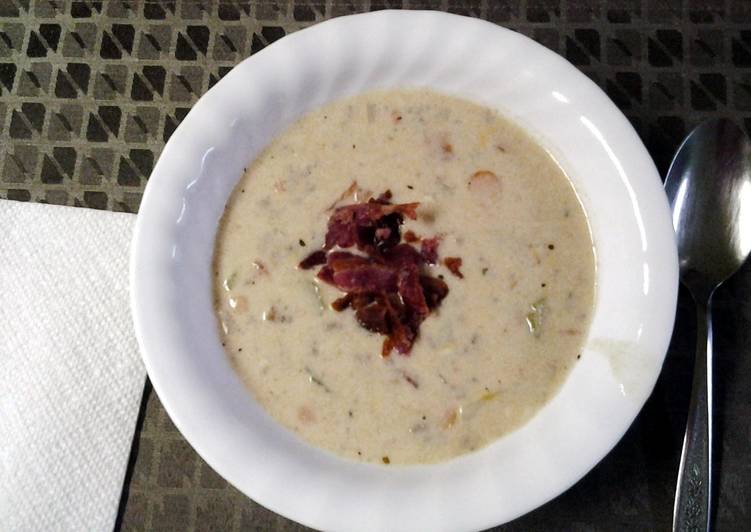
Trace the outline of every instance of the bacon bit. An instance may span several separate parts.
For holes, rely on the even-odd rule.
[[[431,310],[437,308],[441,302],[448,294],[449,290],[446,284],[443,280],[425,275],[420,275],[420,283],[422,287],[427,305]]]
[[[392,199],[392,193],[390,189],[388,189],[380,195],[378,197],[376,200],[379,203],[386,205],[390,204],[390,200]]]
[[[334,300],[331,304],[332,309],[338,312],[340,312],[344,310],[350,306],[353,297],[352,294],[347,294],[343,296]]]
[[[339,312],[351,307],[360,326],[372,332],[386,335],[382,348],[382,357],[388,357],[393,349],[404,355],[409,353],[416,339],[420,325],[448,294],[449,290],[445,282],[424,273],[423,268],[438,261],[438,237],[423,239],[420,250],[406,243],[400,243],[401,237],[400,229],[405,217],[415,219],[418,203],[391,204],[392,193],[388,191],[363,203],[336,207],[329,219],[324,248],[312,253],[300,263],[300,269],[309,269],[318,265],[322,266],[316,274],[319,279],[346,293],[331,304],[332,309]],[[356,247],[366,255],[331,248],[343,248]]]
[[[338,199],[331,204],[326,210],[326,212],[333,210],[340,202],[350,197],[355,196],[358,189],[358,185],[356,181],[353,181],[347,189],[340,195]]]
[[[409,231],[406,231],[403,237],[405,241],[405,242],[412,243],[418,242],[420,241],[420,237],[413,232],[412,230],[407,230]]]
[[[323,250],[319,250],[314,252],[309,255],[299,263],[298,267],[305,270],[310,269],[316,266],[326,263],[326,252]]]
[[[397,288],[397,275],[393,268],[383,265],[369,264],[343,269],[339,271],[334,270],[332,279],[335,286],[344,292],[359,293],[386,292],[394,292]]]
[[[411,308],[412,315],[412,319],[423,321],[430,311],[426,301],[422,286],[419,281],[419,277],[418,268],[414,265],[409,265],[399,271],[398,280],[398,292],[407,307]]]
[[[382,259],[391,266],[398,269],[404,268],[413,265],[418,267],[422,265],[423,261],[423,258],[419,252],[414,247],[407,244],[399,244],[394,247],[385,251],[382,256]]]
[[[356,308],[356,319],[361,326],[372,332],[383,334],[388,334],[390,329],[389,324],[388,307],[375,300]]]
[[[392,110],[391,116],[394,123],[397,124],[401,121],[403,117],[402,116],[398,111],[394,110],[393,112]]]
[[[444,140],[444,141],[441,142],[441,149],[444,155],[444,158],[449,158],[454,155],[453,154],[453,145],[448,142]]]
[[[376,248],[390,247],[396,244],[400,238],[399,227],[403,222],[405,216],[411,219],[417,219],[416,210],[420,203],[414,203],[391,205],[383,202],[387,201],[383,195],[377,200],[372,199],[365,203],[344,206],[336,208],[329,220],[324,249],[330,249],[336,246],[347,248],[355,245],[362,251],[371,252]],[[383,241],[376,238],[376,229],[386,227],[391,230],[389,239]]]
[[[444,263],[451,273],[457,277],[462,278],[464,277],[459,268],[462,266],[462,259],[458,257],[447,257],[444,259]]]
[[[438,261],[438,248],[440,237],[437,236],[425,239],[421,243],[421,254],[425,261],[430,264],[436,264]]]
[[[393,342],[392,342],[390,337],[387,337],[384,341],[382,345],[382,349],[381,356],[383,358],[387,358],[391,355],[390,354],[393,349]]]

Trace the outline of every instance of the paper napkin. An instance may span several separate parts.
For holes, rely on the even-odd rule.
[[[145,378],[133,330],[128,299],[128,259],[131,234],[135,216],[75,208],[13,202],[0,200],[0,531],[111,531],[114,525]]]

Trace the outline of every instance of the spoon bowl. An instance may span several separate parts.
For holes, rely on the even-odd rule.
[[[751,250],[751,143],[743,131],[733,122],[723,118],[705,122],[691,132],[679,149],[670,167],[665,187],[670,203],[677,240],[681,279],[695,297],[708,298],[709,292],[733,274],[743,263]]]

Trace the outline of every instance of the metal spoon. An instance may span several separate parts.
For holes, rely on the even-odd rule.
[[[690,531],[711,530],[712,463],[712,334],[711,303],[715,289],[742,266],[751,248],[751,143],[742,130],[732,121],[720,119],[705,122],[690,133],[679,149],[668,172],[665,187],[672,211],[673,224],[677,237],[681,280],[691,293],[697,307],[697,347],[690,404],[677,485],[673,522],[673,531]]]

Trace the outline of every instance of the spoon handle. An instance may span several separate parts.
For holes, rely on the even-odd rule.
[[[697,532],[710,531],[712,481],[712,334],[711,297],[707,304],[697,303],[697,346],[690,403],[680,465],[674,510],[673,532]]]

